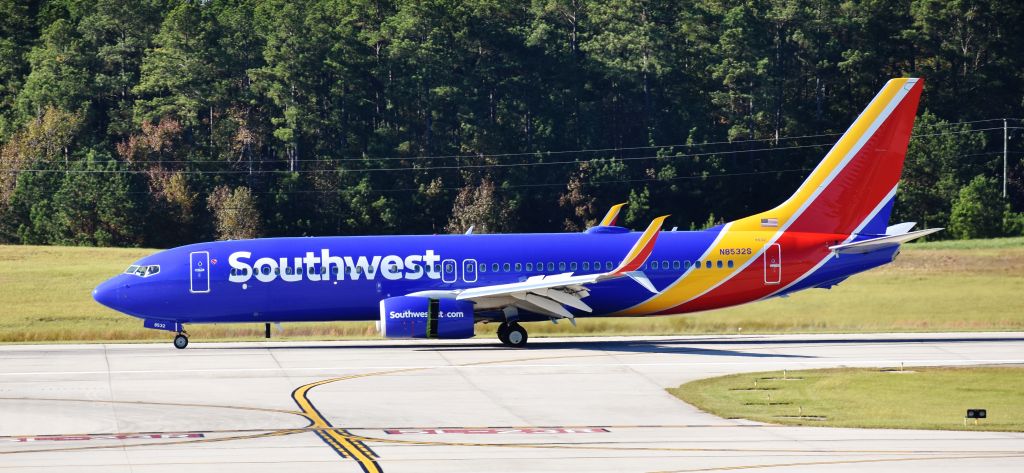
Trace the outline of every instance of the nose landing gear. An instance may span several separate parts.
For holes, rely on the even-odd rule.
[[[174,338],[173,342],[174,346],[178,349],[185,349],[188,345],[188,336],[186,332],[182,331],[177,334]]]

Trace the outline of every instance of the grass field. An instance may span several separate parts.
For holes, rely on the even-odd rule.
[[[1024,431],[1024,367],[991,367],[953,368],[938,367],[901,370],[858,369],[832,369],[777,372],[747,373],[694,381],[668,391],[675,396],[706,411],[725,418],[741,418],[777,424],[841,427],[962,430]],[[988,418],[965,426],[963,419],[968,408],[987,408]]]
[[[1024,238],[907,244],[896,263],[853,277],[831,290],[812,289],[791,296],[712,312],[683,316],[619,319],[581,319],[575,328],[564,322],[557,325],[538,323],[527,326],[532,336],[562,334],[568,335],[823,332],[958,331],[995,331],[1024,330]],[[139,340],[169,340],[169,333],[143,329],[139,320],[115,313],[93,302],[90,290],[103,280],[123,270],[130,262],[155,250],[66,247],[0,246],[0,342]],[[285,324],[284,338],[376,338],[373,323],[321,323],[317,324]],[[240,325],[199,325],[188,328],[194,340],[261,338],[262,324]],[[489,337],[494,327],[479,326],[477,331]]]

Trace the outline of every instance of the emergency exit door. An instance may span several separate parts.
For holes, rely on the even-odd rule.
[[[447,283],[453,283],[457,281],[458,275],[457,270],[458,272],[456,261],[453,259],[444,259],[441,264],[442,268],[442,282]]]
[[[769,285],[780,284],[781,280],[782,267],[781,256],[781,248],[779,244],[775,243],[766,247],[763,257],[764,265],[764,284]]]
[[[190,293],[206,293],[210,292],[209,262],[209,252],[206,251],[190,252]]]

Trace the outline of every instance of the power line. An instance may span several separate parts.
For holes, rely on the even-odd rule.
[[[243,169],[225,170],[176,170],[172,172],[184,174],[213,174],[217,175],[232,174],[289,174],[293,173],[306,174],[381,172],[454,170],[504,168],[579,164],[604,161],[610,159],[617,161],[633,161],[657,159],[671,159],[758,153],[768,153],[795,149],[818,148],[835,145],[831,143],[723,151],[669,155],[651,155],[635,157],[578,159],[570,160],[542,162],[481,164],[452,165],[423,167],[410,166],[383,168],[329,169],[271,170],[247,170]],[[122,174],[148,174],[153,171],[146,169],[22,169],[7,171],[11,173],[25,172],[34,173]],[[1001,127],[912,135],[911,139],[924,137],[985,132],[1005,129]],[[269,161],[284,165],[287,161],[275,161]],[[1007,127],[1014,130],[1024,129],[1024,127]],[[96,163],[112,162],[110,161],[100,161]],[[224,161],[217,162],[228,163]]]
[[[618,183],[643,182],[671,182],[685,180],[732,177],[758,175],[803,172],[812,171],[813,168],[792,169],[765,171],[757,171],[733,173],[707,174],[683,176],[678,176],[670,178],[652,178],[588,181],[583,183],[589,185],[598,185]],[[263,192],[251,192],[255,195],[281,195],[304,194],[326,194],[363,192],[370,193],[415,192],[423,190],[418,188],[358,189],[342,188],[328,191],[308,190],[303,191]],[[566,183],[546,183],[544,184],[530,184],[499,186],[495,186],[495,191],[518,188],[565,187]],[[443,191],[456,190],[462,190],[464,187],[443,187],[434,189]],[[153,192],[127,192],[127,194],[153,194]]]
[[[588,185],[598,185],[618,183],[645,182],[672,182],[684,180],[707,179],[800,172],[812,171],[814,168],[797,168],[791,169],[741,172],[735,173],[699,174],[684,176],[677,176],[670,178],[654,178],[583,181],[582,183]],[[331,190],[268,191],[258,192],[252,192],[253,195],[294,195],[317,194],[323,195],[330,194],[363,192],[368,193],[415,192],[423,191],[423,187],[411,187],[413,188],[363,189],[340,188]],[[495,191],[523,188],[566,187],[567,183],[545,183],[543,184],[530,184],[495,186]],[[1001,156],[1001,152],[978,153],[953,156],[954,159],[982,156],[996,157]],[[446,191],[461,190],[465,187],[439,187],[432,190]],[[128,192],[126,194],[151,195],[156,193],[149,191],[143,192]],[[1024,154],[1024,151],[1010,153]]]
[[[359,161],[416,161],[421,160],[498,158],[524,156],[546,156],[583,153],[598,153],[643,150],[649,149],[698,148],[721,145],[734,145],[747,143],[788,141],[809,138],[834,137],[840,136],[844,133],[825,133],[771,138],[765,138],[697,143],[689,143],[630,147],[596,148],[573,150],[541,151],[505,153],[486,153],[395,157],[354,156],[338,158],[321,159],[313,158],[291,160],[297,162],[331,163],[336,162],[349,163]],[[204,163],[227,164],[240,164],[285,163],[289,161],[280,159],[242,160],[232,161],[220,159],[209,159],[205,160],[149,160],[132,162],[117,160],[102,160],[93,162],[100,163],[153,164],[197,164]],[[917,125],[916,128],[927,128],[944,127],[1007,120],[1024,120],[1015,118],[993,118],[977,120],[923,125]],[[995,128],[977,129],[949,133],[960,133],[1004,128],[1000,126]],[[915,136],[934,136],[937,134],[928,134]],[[1020,128],[1010,127],[1010,129],[1022,129]]]

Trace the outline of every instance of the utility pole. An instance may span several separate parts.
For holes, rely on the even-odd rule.
[[[1008,134],[1007,121],[1008,120],[1004,119],[1004,136],[1003,159],[1004,163],[1003,176],[1003,197],[1006,198],[1007,196],[1007,152]]]

